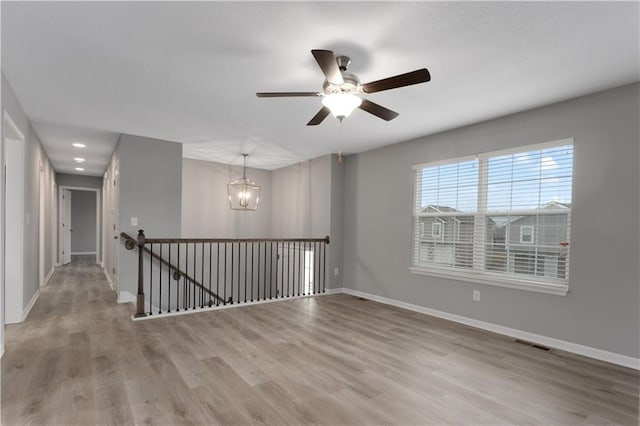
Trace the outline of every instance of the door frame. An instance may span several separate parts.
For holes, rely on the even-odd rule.
[[[101,210],[101,194],[102,190],[99,188],[93,188],[65,185],[59,185],[58,188],[58,222],[57,231],[58,249],[58,265],[62,265],[62,248],[64,244],[63,240],[64,236],[62,230],[63,211],[62,196],[64,190],[79,191],[87,191],[96,193],[96,264],[101,264],[104,254],[101,249],[101,235],[100,222],[102,213]]]
[[[2,324],[2,348],[4,348],[4,324],[21,322],[23,318],[24,259],[25,197],[25,148],[26,140],[24,135],[8,112],[4,109],[3,114],[2,161],[2,182],[1,195],[2,211],[1,231],[2,235],[0,247],[0,271],[2,306],[1,318]],[[12,223],[6,224],[9,219],[7,215],[6,194],[7,183],[6,178],[8,174],[5,166],[7,162],[8,140],[17,143],[16,148],[10,149],[17,149],[16,153],[19,155],[22,166],[18,169],[20,185],[19,194],[16,201],[17,209],[14,213],[16,217],[12,219]],[[18,284],[8,291],[6,286],[7,264],[17,267]],[[10,227],[15,233],[12,243],[11,258],[7,263],[6,236],[6,230]]]

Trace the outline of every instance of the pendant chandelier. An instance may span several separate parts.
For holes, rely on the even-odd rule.
[[[243,177],[231,182],[227,185],[228,191],[228,196],[230,207],[233,210],[256,211],[258,205],[261,187],[246,177],[246,163],[248,155],[243,153]]]

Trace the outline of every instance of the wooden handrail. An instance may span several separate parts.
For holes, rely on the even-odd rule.
[[[143,250],[162,264],[168,267],[169,269],[174,271],[174,279],[178,280],[180,276],[184,277],[195,286],[201,289],[206,293],[212,296],[222,303],[227,303],[230,301],[225,301],[216,294],[208,289],[200,283],[174,265],[170,263],[162,257],[145,246]],[[130,250],[136,246],[137,240],[132,237],[125,232],[121,232],[120,236],[125,240],[125,247]],[[146,244],[156,243],[155,240],[146,239],[145,245]],[[176,273],[180,275],[176,277]]]
[[[160,244],[183,243],[246,243],[275,242],[316,242],[330,244],[330,237],[327,236],[323,238],[291,238],[287,239],[283,238],[264,238],[242,239],[234,239],[194,238],[195,239],[187,238],[176,238],[170,239],[147,238],[145,244]]]

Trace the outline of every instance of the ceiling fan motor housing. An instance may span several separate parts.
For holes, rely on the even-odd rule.
[[[323,87],[326,95],[338,93],[361,94],[360,86],[360,82],[358,78],[355,74],[348,72],[345,71],[341,72],[343,79],[344,83],[341,85],[336,85],[329,82],[325,80]]]

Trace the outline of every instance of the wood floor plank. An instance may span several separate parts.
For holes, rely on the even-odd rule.
[[[546,352],[514,342],[509,338],[418,313],[341,294],[282,301],[266,304],[135,322],[130,319],[134,307],[128,304],[118,304],[100,269],[87,257],[77,257],[72,264],[57,269],[24,323],[6,326],[6,352],[2,360],[2,425],[183,425],[316,424],[321,425],[424,424],[499,424],[638,425],[639,372],[557,350]]]

